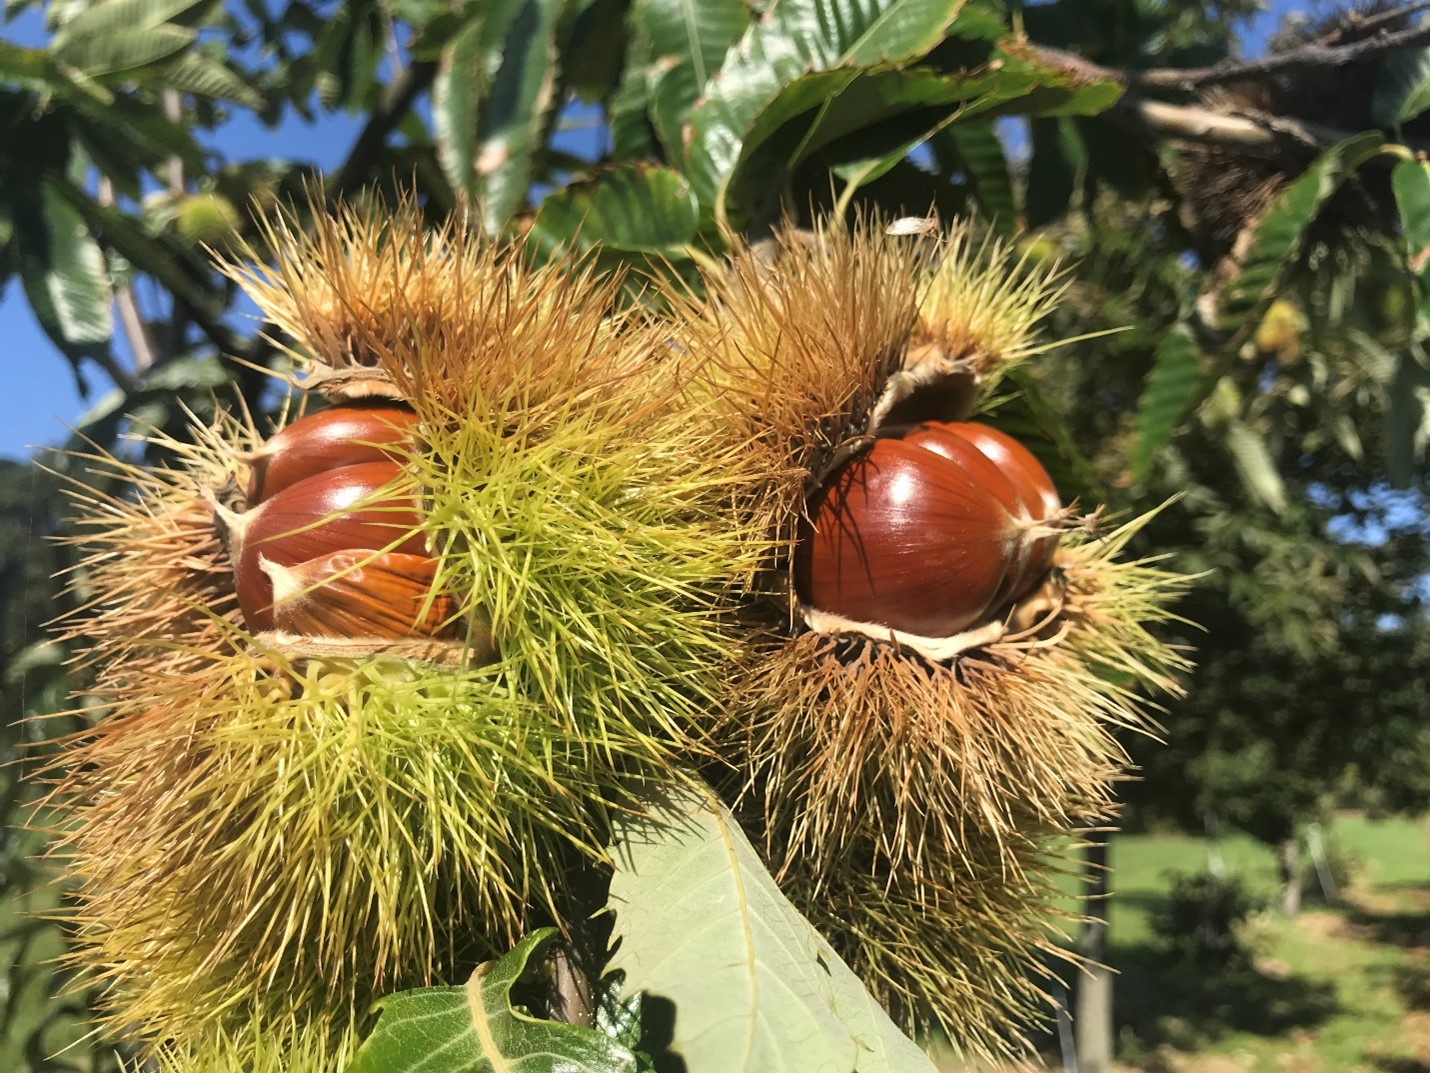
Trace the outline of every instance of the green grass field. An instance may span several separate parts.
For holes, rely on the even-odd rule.
[[[1352,880],[1334,909],[1311,902],[1299,918],[1288,920],[1268,910],[1254,915],[1244,932],[1254,956],[1248,966],[1219,971],[1174,964],[1163,938],[1154,933],[1155,911],[1166,902],[1172,874],[1205,871],[1209,860],[1206,840],[1172,835],[1122,835],[1112,843],[1111,961],[1121,974],[1115,985],[1120,1054],[1129,1069],[1196,1073],[1430,1073],[1430,821],[1339,818],[1326,835],[1333,854],[1347,863]],[[1241,836],[1224,839],[1219,847],[1226,874],[1243,877],[1252,892],[1270,902],[1277,888],[1275,861],[1267,848]],[[1308,894],[1316,891],[1315,876],[1308,876]]]
[[[1118,974],[1114,983],[1119,1073],[1430,1073],[1430,820],[1373,820],[1351,815],[1340,817],[1324,834],[1330,855],[1350,876],[1334,908],[1318,903],[1316,882],[1308,866],[1306,908],[1291,920],[1267,909],[1254,913],[1241,933],[1250,956],[1237,965],[1219,967],[1181,962],[1157,927],[1159,911],[1166,909],[1175,876],[1205,873],[1211,860],[1208,840],[1172,834],[1118,835],[1111,842],[1110,958]],[[1222,839],[1217,848],[1226,877],[1243,880],[1251,894],[1270,905],[1278,889],[1275,859],[1268,848],[1240,835]],[[1043,1039],[1048,1069],[1062,1069],[1053,1038]],[[949,1073],[965,1073],[970,1067],[946,1056],[938,1064]]]

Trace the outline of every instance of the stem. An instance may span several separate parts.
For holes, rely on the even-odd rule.
[[[1078,1061],[1081,1073],[1110,1073],[1113,1057],[1113,991],[1112,970],[1106,966],[1109,928],[1107,901],[1109,892],[1108,831],[1092,832],[1085,851],[1084,921],[1077,951],[1088,962],[1077,982],[1075,1023]]]
[[[155,353],[153,341],[139,309],[131,283],[126,283],[115,293],[115,301],[124,334],[134,357],[135,371],[141,374],[155,365]],[[98,182],[96,201],[106,207],[112,207],[115,199],[112,181],[106,175],[100,175]]]
[[[587,1028],[593,1024],[594,1016],[591,980],[581,968],[571,947],[565,943],[558,943],[553,947],[550,955],[552,975],[553,1000],[550,1012],[554,1020]]]

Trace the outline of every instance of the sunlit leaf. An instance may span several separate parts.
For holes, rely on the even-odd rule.
[[[263,96],[221,61],[197,52],[189,52],[165,67],[163,74],[164,86],[179,91],[218,100],[225,100],[251,108],[261,108],[264,102]]]
[[[918,1047],[901,1034],[836,953],[786,899],[729,812],[711,794],[687,791],[645,818],[629,817],[619,823],[611,895],[618,946],[612,967],[625,972],[624,988],[675,1003],[673,1048],[689,1073],[766,1073],[777,1070],[841,1073],[934,1073],[934,1066]]]
[[[1420,160],[1398,162],[1392,173],[1392,185],[1408,255],[1414,265],[1423,270],[1430,261],[1430,166]]]
[[[76,15],[61,24],[52,42],[54,47],[60,48],[81,38],[108,36],[118,31],[156,28],[176,21],[195,10],[210,7],[212,0],[103,0],[79,8]]]
[[[533,153],[554,100],[556,69],[555,28],[561,5],[558,0],[499,0],[490,4],[473,6],[470,19],[444,51],[433,97],[439,152],[447,178],[454,190],[478,208],[487,231],[497,233],[525,199],[533,170]]]
[[[103,252],[91,235],[84,219],[51,184],[45,184],[38,193],[38,218],[16,220],[18,233],[22,240],[21,275],[30,304],[46,333],[71,361],[107,354],[113,327],[110,309],[111,293]]]
[[[729,48],[739,40],[751,21],[751,12],[746,0],[637,0],[630,20],[651,43],[647,71],[650,118],[671,159],[677,159],[684,154],[684,130],[691,108],[713,74],[719,70]]]
[[[183,28],[167,25],[158,27],[136,27],[115,29],[105,34],[75,38],[54,48],[53,53],[56,59],[93,76],[140,68],[172,56],[189,46],[194,38],[193,32]]]
[[[689,176],[701,202],[723,216],[724,189],[742,155],[746,134],[786,85],[808,73],[917,59],[937,44],[960,7],[962,0],[782,0],[763,18],[753,23],[733,49],[690,118]]]
[[[680,249],[694,240],[699,224],[698,207],[684,178],[669,168],[634,165],[597,175],[591,179],[556,190],[544,200],[533,227],[534,238],[550,250],[562,245],[585,249],[597,246],[614,250],[677,255]]]
[[[788,84],[758,117],[746,137],[735,172],[728,178],[724,195],[727,212],[750,211],[783,183],[784,176],[808,159],[830,164],[883,160],[870,177],[886,171],[914,145],[942,126],[975,116],[1025,95],[1031,85],[1025,75],[1000,71],[978,71],[945,75],[929,69],[880,66],[869,68],[842,68],[803,76]]]
[[[1226,444],[1245,488],[1253,497],[1278,513],[1286,506],[1285,484],[1268,450],[1264,439],[1239,418],[1233,418],[1227,422],[1224,431]]]

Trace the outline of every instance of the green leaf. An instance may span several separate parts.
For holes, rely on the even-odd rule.
[[[253,109],[261,109],[265,103],[263,96],[230,68],[219,60],[194,52],[188,52],[163,70],[163,83],[168,88],[217,100],[225,100]]]
[[[699,223],[699,209],[684,178],[671,169],[644,165],[630,165],[557,190],[545,198],[532,229],[535,237],[546,250],[569,246],[586,249],[596,246],[615,250],[674,255],[695,239]]]
[[[999,234],[1011,238],[1017,233],[1018,212],[1015,192],[1001,142],[992,122],[955,122],[930,139],[930,148],[941,170],[947,173],[962,171],[966,177],[984,217],[991,221]]]
[[[555,30],[561,0],[502,0],[488,5],[473,5],[472,17],[444,51],[434,92],[434,106],[440,158],[452,189],[479,208],[485,229],[495,235],[524,201],[532,174],[532,155],[554,101],[556,70]]]
[[[661,155],[649,114],[649,90],[646,73],[650,65],[651,46],[646,36],[636,27],[628,39],[626,47],[626,61],[620,82],[607,107],[611,137],[612,155],[618,160],[653,159]]]
[[[1221,327],[1233,331],[1273,295],[1284,274],[1299,254],[1306,232],[1326,202],[1362,163],[1380,151],[1385,139],[1379,132],[1366,132],[1346,139],[1328,149],[1300,176],[1279,193],[1255,227],[1252,240],[1237,275],[1225,290],[1219,304]]]
[[[43,49],[22,47],[0,39],[0,81],[21,88],[43,93],[56,90],[56,84],[63,79],[55,70],[47,51]]]
[[[102,35],[75,38],[53,49],[55,59],[93,76],[141,68],[172,56],[189,46],[194,39],[194,32],[185,28],[167,25],[158,27],[132,27],[115,29]]]
[[[478,107],[490,81],[497,59],[491,55],[485,36],[485,7],[472,4],[471,15],[442,51],[433,88],[433,111],[439,158],[446,176],[454,191],[470,200],[476,193],[474,161]]]
[[[1379,68],[1371,108],[1377,126],[1390,128],[1413,119],[1430,108],[1430,47],[1392,53],[1385,58]]]
[[[1411,486],[1430,441],[1430,373],[1423,350],[1416,348],[1400,353],[1395,373],[1389,388],[1389,411],[1387,421],[1387,460],[1389,477],[1394,487],[1403,488]]]
[[[752,125],[724,195],[728,214],[755,211],[790,171],[817,155],[828,163],[880,161],[867,181],[892,167],[910,149],[940,127],[979,114],[1027,93],[1030,83],[1024,74],[982,70],[947,75],[928,69],[881,65],[862,69],[845,68],[802,76],[785,87]]]
[[[1225,428],[1225,442],[1245,488],[1254,497],[1279,514],[1284,509],[1287,502],[1284,482],[1274,463],[1263,439],[1237,416],[1227,421]]]
[[[1399,162],[1392,171],[1392,185],[1408,254],[1412,260],[1418,259],[1423,263],[1430,250],[1430,165],[1418,160]]]
[[[1325,151],[1309,169],[1280,192],[1258,222],[1238,273],[1223,292],[1219,303],[1220,327],[1229,334],[1210,370],[1196,373],[1200,363],[1189,333],[1181,338],[1182,329],[1174,330],[1158,349],[1153,371],[1140,405],[1138,439],[1133,450],[1133,477],[1142,477],[1153,454],[1170,439],[1176,427],[1188,418],[1215,388],[1300,254],[1305,234],[1326,202],[1364,161],[1379,152],[1385,138],[1376,131],[1350,137]]]
[[[81,38],[106,37],[118,31],[157,28],[174,21],[198,8],[209,6],[212,0],[103,0],[80,9],[77,14],[62,25],[55,35],[51,46],[58,48]]]
[[[164,237],[149,234],[138,222],[115,207],[100,205],[82,189],[71,182],[56,180],[54,190],[72,210],[82,216],[87,224],[99,233],[108,247],[113,249],[137,269],[152,276],[172,294],[197,309],[212,308],[216,296],[208,292],[201,281],[209,278],[192,262],[186,267],[180,255]]]
[[[111,291],[103,252],[83,219],[52,184],[46,183],[40,189],[37,219],[24,212],[17,220],[17,233],[21,240],[21,275],[30,304],[47,335],[73,361],[107,354],[113,328],[110,307]]]
[[[650,118],[671,160],[684,155],[684,129],[691,110],[712,75],[720,68],[726,54],[748,28],[752,16],[746,0],[637,0],[631,15],[632,24],[650,43],[646,72]]]
[[[611,894],[618,945],[612,967],[625,972],[625,990],[672,1001],[676,1012],[672,1045],[688,1073],[768,1073],[771,1069],[834,1073],[934,1073],[935,1067],[916,1045],[902,1035],[830,946],[786,899],[729,812],[707,791],[685,791],[642,818],[631,816],[618,823]]]
[[[604,1033],[595,1029],[537,1019],[511,1005],[511,989],[543,955],[557,934],[549,927],[534,933],[497,961],[479,967],[464,987],[439,987],[414,990],[385,997],[376,1004],[381,1013],[376,1026],[347,1067],[346,1073],[504,1073],[633,1073],[637,1068],[636,1055]]]
[[[743,153],[746,134],[787,85],[806,74],[918,59],[936,45],[961,6],[961,0],[782,0],[766,16],[753,23],[727,55],[723,66],[690,118],[690,145],[687,171],[701,204],[714,209],[718,219],[725,220],[724,191]]]
[[[525,0],[501,42],[502,61],[491,84],[490,94],[481,111],[476,161],[478,205],[488,232],[495,234],[524,202],[530,182],[534,154],[547,116],[553,106],[556,75],[555,25],[561,6],[560,0]]]
[[[1142,395],[1139,406],[1137,439],[1134,445],[1131,462],[1134,480],[1144,475],[1153,454],[1171,439],[1176,428],[1184,419],[1183,415],[1187,400],[1199,390],[1203,375],[1201,354],[1187,324],[1179,323],[1168,331],[1157,348],[1147,386]]]

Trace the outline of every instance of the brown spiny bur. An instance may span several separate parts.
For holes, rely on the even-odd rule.
[[[811,498],[793,559],[798,596],[809,607],[850,620],[929,638],[949,637],[970,629],[1037,587],[1050,571],[1064,512],[1049,476],[1028,450],[1009,437],[979,423],[929,423],[882,431],[865,453],[841,465]]]

